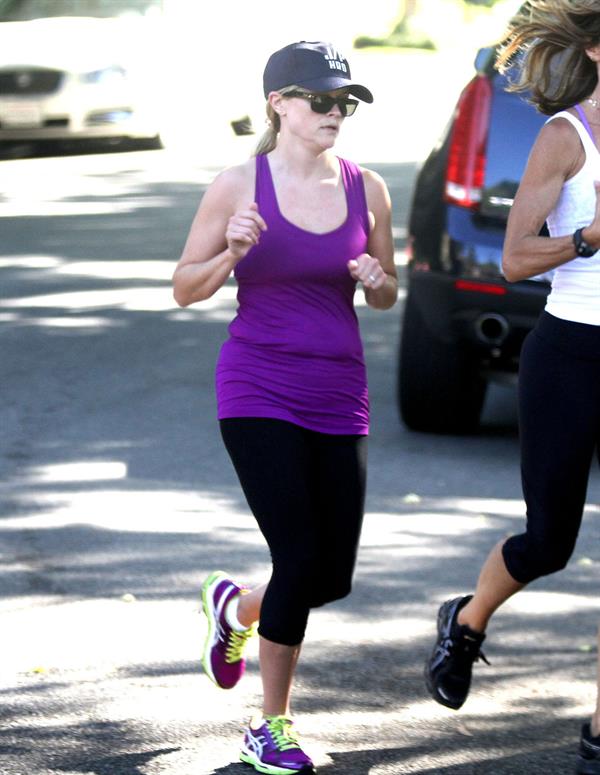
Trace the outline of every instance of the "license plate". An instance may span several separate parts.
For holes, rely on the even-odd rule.
[[[36,127],[40,126],[42,121],[41,112],[39,106],[33,103],[19,102],[14,102],[10,103],[4,102],[0,104],[0,122],[7,127]]]

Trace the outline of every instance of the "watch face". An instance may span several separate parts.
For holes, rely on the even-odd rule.
[[[573,239],[577,256],[582,257],[590,257],[596,254],[597,250],[586,243],[582,236],[583,229],[581,228],[576,230],[573,236]]]
[[[585,257],[590,257],[596,253],[596,250],[589,245],[582,239],[579,248],[578,252],[580,256]]]

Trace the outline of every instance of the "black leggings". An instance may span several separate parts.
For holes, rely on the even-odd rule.
[[[527,526],[524,534],[511,537],[503,546],[503,556],[509,573],[518,582],[527,583],[562,569],[567,565],[575,546],[584,508],[591,464],[600,443],[600,327],[561,320],[547,313],[543,313],[535,330],[528,335],[522,350],[519,381],[519,397],[522,485],[527,508]]]
[[[286,421],[264,418],[234,418],[220,421],[222,436],[237,473],[248,503],[269,546],[273,568],[261,607],[259,633],[270,641],[291,646],[302,643],[310,609],[344,597],[350,592],[364,510],[366,471],[367,436],[334,435],[315,432]]]

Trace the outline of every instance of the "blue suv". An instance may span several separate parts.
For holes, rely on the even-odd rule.
[[[402,419],[410,429],[440,433],[467,433],[477,429],[489,380],[503,380],[516,376],[521,346],[543,308],[550,287],[547,276],[510,284],[502,276],[501,259],[507,218],[532,145],[545,118],[518,94],[506,92],[507,78],[494,70],[495,49],[480,49],[475,61],[476,74],[461,94],[446,131],[421,168],[416,181],[409,220],[409,259],[407,295],[403,316],[398,371],[398,403]]]

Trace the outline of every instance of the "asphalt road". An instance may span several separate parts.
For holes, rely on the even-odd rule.
[[[0,607],[2,627],[0,670],[0,772],[4,775],[240,775],[248,770],[236,761],[241,725],[259,704],[260,683],[253,643],[247,677],[233,692],[217,691],[198,668],[204,621],[198,613],[199,587],[208,572],[219,566],[250,583],[262,581],[268,569],[267,553],[243,501],[214,419],[213,366],[234,307],[234,287],[229,285],[211,301],[183,311],[173,307],[169,279],[200,196],[216,169],[166,152],[22,159],[2,162],[0,173],[0,268],[1,274],[0,357]],[[490,629],[486,652],[493,666],[477,666],[472,698],[459,714],[437,706],[425,693],[421,668],[433,637],[436,608],[446,597],[471,590],[485,552],[504,535],[519,529],[522,518],[514,387],[491,389],[480,434],[469,437],[437,437],[408,432],[398,420],[394,392],[402,298],[394,310],[381,314],[359,306],[370,379],[373,417],[366,524],[352,597],[313,614],[297,678],[295,710],[301,732],[322,773],[385,775],[389,773],[504,774],[572,772],[579,726],[593,704],[600,549],[600,482],[594,472],[580,543],[570,567],[560,575],[538,582],[501,610]],[[417,165],[409,162],[375,165],[390,185],[401,275],[408,200]]]

